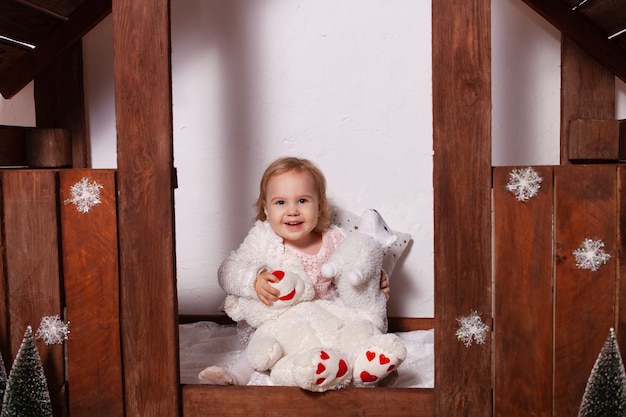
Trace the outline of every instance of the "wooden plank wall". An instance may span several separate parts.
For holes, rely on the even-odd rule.
[[[494,288],[494,415],[504,417],[516,415],[550,416],[552,408],[552,275],[552,167],[542,167],[535,169],[544,180],[541,187],[541,193],[535,198],[523,203],[517,201],[514,195],[504,187],[508,183],[510,168],[494,168],[494,273],[496,278]]]
[[[75,205],[65,203],[61,205],[62,226],[61,231],[63,252],[62,257],[67,318],[70,322],[71,338],[67,345],[68,350],[69,404],[70,416],[101,416],[122,417],[124,413],[121,348],[120,339],[119,286],[115,171],[109,170],[68,170],[59,172],[60,201],[68,201],[71,197],[70,188],[85,178],[89,183],[99,186],[101,203],[95,206],[85,213],[78,210]]]
[[[67,365],[64,360],[64,346],[59,344],[46,345],[41,339],[36,341],[45,372],[53,405],[54,416],[123,416],[122,370],[119,315],[119,300],[115,173],[110,170],[89,171],[55,170],[0,170],[0,188],[2,245],[0,293],[7,302],[0,309],[0,341],[3,359],[8,372],[20,345],[26,326],[30,325],[35,333],[43,316],[57,316],[70,321],[70,337],[66,343]],[[101,203],[86,213],[78,212],[73,204],[63,203],[70,198],[70,188],[84,177],[101,185],[100,192]]]
[[[26,328],[30,325],[35,333],[43,316],[62,315],[62,299],[59,262],[59,234],[58,203],[55,171],[1,171],[2,190],[3,258],[4,264],[2,285],[6,296],[6,302],[3,306],[3,338],[2,342],[5,365],[8,373],[19,348]],[[47,346],[39,339],[37,344],[47,380],[55,416],[67,415],[65,401],[66,391],[63,360],[63,348],[60,344]]]
[[[563,36],[561,46],[561,116],[560,165],[569,165],[568,145],[569,141],[569,125],[572,120],[581,119],[615,119],[615,75],[600,64],[579,48],[574,42]]]
[[[494,416],[518,415],[569,416],[577,414],[589,375],[611,327],[617,328],[618,248],[618,174],[622,169],[615,165],[535,167],[543,181],[538,196],[525,202],[517,201],[512,193],[505,189],[511,168],[494,168],[494,265],[495,269],[494,326]],[[577,268],[573,253],[586,238],[603,241],[611,259],[596,271]]]

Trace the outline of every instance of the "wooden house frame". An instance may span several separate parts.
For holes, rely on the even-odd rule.
[[[138,1],[134,0],[85,1],[94,7],[81,9],[88,24],[70,28],[72,42],[50,37],[62,54],[46,53],[46,49],[20,61],[21,69],[10,79],[0,80],[0,91],[8,98],[34,77],[38,126],[64,126],[73,130],[75,168],[89,167],[82,89],[80,36],[111,10],[113,20],[114,68],[118,166],[117,170],[121,337],[124,417],[219,415],[242,415],[246,405],[262,403],[257,411],[246,409],[245,415],[282,415],[276,405],[289,400],[321,405],[319,409],[310,408],[307,415],[330,415],[332,409],[347,416],[351,410],[360,415],[384,415],[443,416],[493,416],[495,399],[492,387],[492,350],[488,347],[469,350],[455,340],[456,318],[472,310],[492,311],[491,158],[491,14],[489,0],[432,0],[435,263],[435,390],[407,390],[379,389],[367,392],[367,400],[385,406],[371,411],[362,406],[364,395],[355,388],[314,397],[295,388],[202,387],[180,386],[178,368],[178,313],[176,283],[174,204],[175,173],[173,151],[169,0]],[[622,46],[607,42],[594,25],[568,15],[574,1],[524,0],[563,32],[561,133],[565,136],[571,119],[614,119],[615,108],[614,75],[626,79],[626,57]],[[566,141],[562,139],[562,164],[568,164]],[[624,16],[624,5],[608,1]],[[620,308],[617,323],[623,323],[625,315]],[[620,333],[620,341],[626,346],[625,336]]]

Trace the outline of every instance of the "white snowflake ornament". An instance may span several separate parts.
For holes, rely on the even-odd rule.
[[[509,181],[506,187],[507,190],[515,194],[518,201],[526,201],[536,196],[537,195],[541,185],[542,179],[532,167],[521,169],[513,169],[509,174]]]
[[[35,336],[38,339],[43,339],[46,345],[55,344],[61,344],[68,339],[69,332],[69,322],[65,323],[58,316],[43,316]]]
[[[95,182],[91,182],[86,178],[84,177],[70,188],[70,192],[71,198],[64,201],[65,204],[70,203],[74,204],[79,212],[86,213],[95,206],[101,203],[100,196],[100,190],[103,186],[94,181]]]
[[[489,328],[482,320],[477,311],[472,311],[470,315],[458,318],[459,327],[456,332],[457,340],[461,341],[466,347],[471,346],[474,341],[478,344],[485,344],[486,339]]]
[[[612,256],[604,251],[604,242],[600,240],[595,240],[586,238],[578,249],[572,252],[575,257],[576,265],[579,269],[585,269],[593,271],[596,271],[610,259]]]

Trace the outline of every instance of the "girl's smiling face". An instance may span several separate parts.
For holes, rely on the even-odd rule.
[[[319,216],[319,199],[317,195],[313,177],[307,172],[300,173],[292,171],[288,171],[270,178],[267,184],[265,203],[265,213],[273,231],[283,239],[284,243],[303,250],[319,241],[319,234],[315,232]]]

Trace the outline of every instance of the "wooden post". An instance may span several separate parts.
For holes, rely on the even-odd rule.
[[[170,55],[170,5],[168,0],[156,0],[148,2],[133,0],[114,0],[112,5],[117,139],[118,169],[118,198],[120,259],[120,280],[122,319],[122,346],[124,370],[125,417],[142,417],[179,416],[180,396],[178,356],[177,298],[175,274],[173,148]]]
[[[69,165],[78,168],[87,168],[91,166],[91,157],[85,112],[83,82],[82,59],[82,43],[79,41],[62,54],[35,78],[35,102],[38,127],[54,128],[61,127],[69,129],[72,143],[70,156],[72,159]]]
[[[568,144],[569,123],[576,119],[615,119],[615,75],[599,64],[565,36],[563,35],[561,49],[561,132],[561,165],[569,165]]]
[[[435,272],[435,348],[435,415],[440,416],[492,416],[491,336],[484,345],[465,346],[461,343],[454,343],[458,317],[469,315],[474,309],[479,312],[487,324],[491,325],[491,103],[490,2],[481,0],[438,0],[432,2],[434,170]]]

